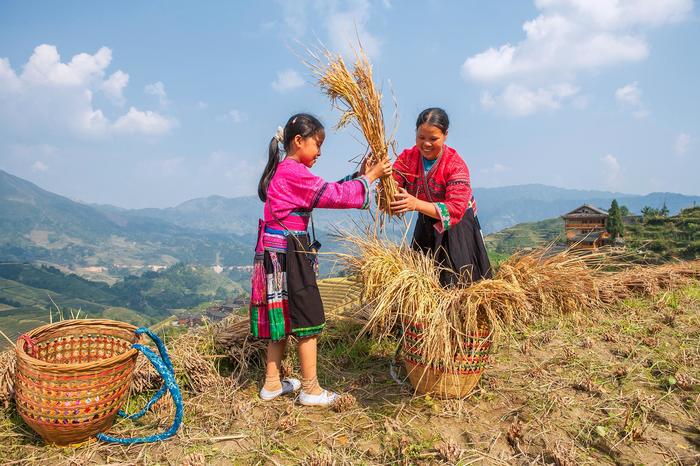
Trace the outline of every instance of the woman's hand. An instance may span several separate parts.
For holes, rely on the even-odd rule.
[[[410,194],[403,188],[399,188],[399,192],[395,195],[395,200],[390,204],[392,213],[397,214],[413,211],[417,210],[418,204],[418,199]]]
[[[381,177],[391,175],[392,171],[392,166],[391,162],[387,159],[382,160],[373,165],[374,166],[369,167],[369,157],[363,164],[364,171],[370,182],[372,182]]]

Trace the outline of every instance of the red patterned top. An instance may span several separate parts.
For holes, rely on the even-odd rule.
[[[405,188],[408,193],[421,200],[435,204],[441,220],[435,223],[435,227],[439,233],[447,230],[461,221],[468,208],[472,208],[476,217],[476,203],[473,197],[468,167],[456,150],[445,145],[442,154],[427,173],[424,172],[422,157],[417,146],[404,150],[398,157],[394,164],[394,171],[393,175],[400,187]]]

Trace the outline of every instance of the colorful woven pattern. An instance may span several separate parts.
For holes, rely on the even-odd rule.
[[[491,346],[491,335],[486,329],[466,340],[461,352],[455,355],[454,363],[447,367],[443,365],[427,365],[421,354],[422,326],[416,323],[405,324],[402,350],[404,362],[409,378],[417,393],[431,393],[443,398],[460,398],[466,396],[476,384],[488,363],[488,358]]]
[[[138,339],[133,325],[114,321],[79,319],[42,326],[20,337],[16,346],[17,363],[16,380],[16,403],[18,412],[29,426],[42,436],[47,442],[62,445],[81,442],[110,427],[128,392],[138,352],[131,347]]]

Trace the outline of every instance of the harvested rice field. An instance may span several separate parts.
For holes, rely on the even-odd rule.
[[[320,376],[322,385],[349,394],[332,410],[301,407],[288,398],[263,403],[257,395],[262,374],[257,346],[229,354],[240,361],[234,365],[210,354],[223,352],[220,342],[245,342],[245,320],[233,318],[225,331],[214,328],[168,342],[185,391],[185,424],[176,437],[164,443],[124,447],[93,443],[66,448],[47,446],[21,423],[11,402],[0,403],[0,458],[3,464],[175,464],[179,465],[230,464],[310,465],[513,464],[667,464],[692,465],[700,462],[700,281],[691,281],[672,291],[655,290],[643,297],[632,295],[604,310],[538,319],[517,330],[505,330],[491,356],[491,364],[470,397],[460,400],[442,400],[427,396],[414,396],[409,384],[394,380],[388,371],[396,350],[395,341],[356,337],[363,325],[362,319],[333,315],[320,343]],[[111,432],[126,436],[145,435],[168,427],[171,410],[165,401],[138,422],[122,421]],[[349,291],[357,293],[356,284],[346,278],[320,284],[329,308],[348,310]],[[141,408],[148,394],[148,378],[141,374],[142,393],[131,396],[130,410]],[[284,365],[289,373],[299,369],[291,351]],[[246,371],[234,370],[244,360]],[[399,380],[406,376],[401,368],[396,373]]]

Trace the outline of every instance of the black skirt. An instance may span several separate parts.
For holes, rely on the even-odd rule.
[[[294,334],[298,339],[319,334],[325,326],[325,317],[323,305],[317,284],[314,264],[317,258],[315,254],[309,252],[309,235],[287,235],[286,240],[286,252],[265,251],[263,259],[267,285],[267,299],[264,305],[251,307],[251,332],[256,338],[278,340]]]
[[[468,209],[461,221],[443,233],[438,233],[434,226],[439,221],[422,214],[419,214],[416,224],[411,248],[434,255],[437,264],[447,269],[442,271],[440,275],[440,281],[443,286],[448,286],[460,281],[474,282],[486,278],[492,278],[492,272],[490,263],[484,243],[478,218],[473,215],[473,209]]]

